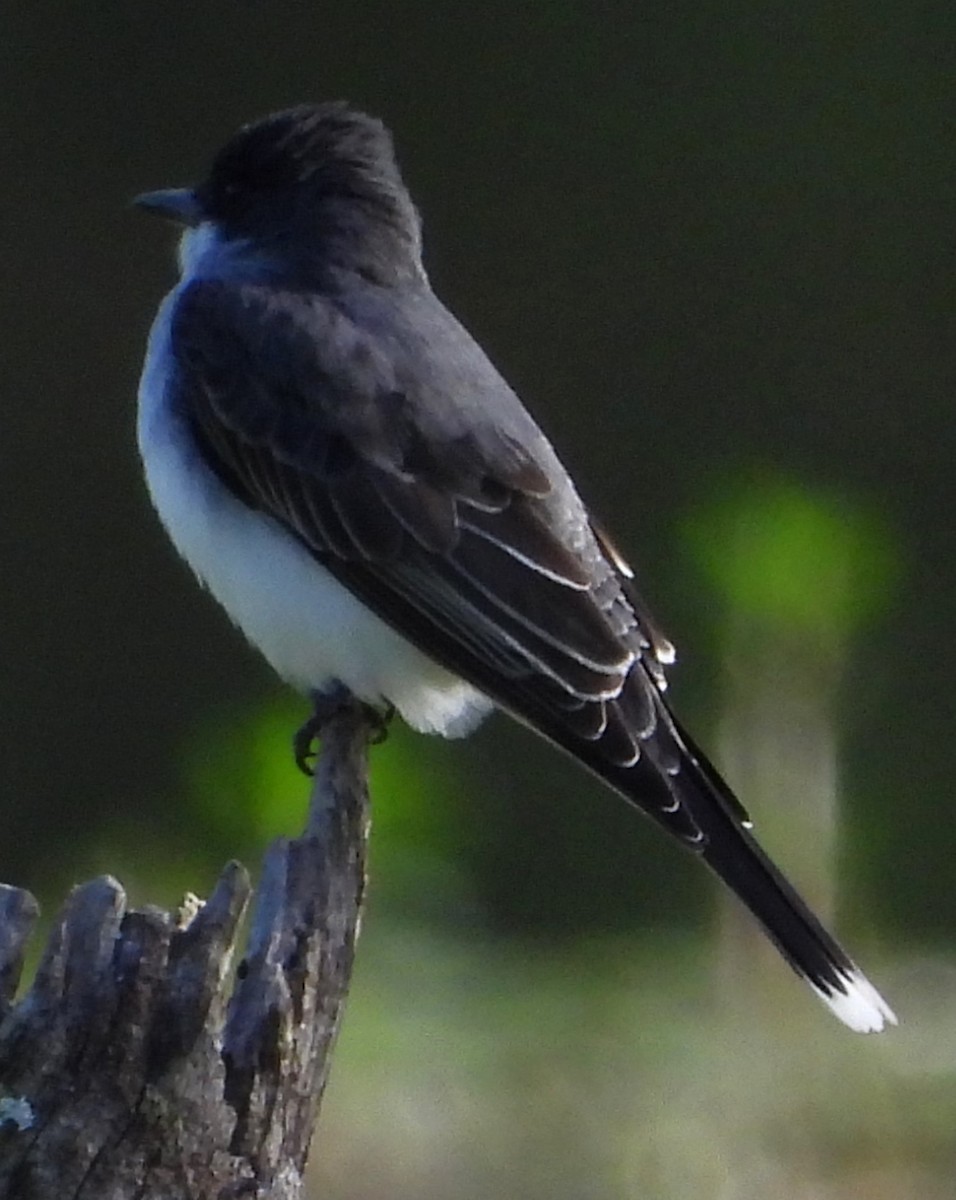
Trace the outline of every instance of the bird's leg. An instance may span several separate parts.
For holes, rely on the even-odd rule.
[[[310,760],[315,757],[314,742],[321,737],[322,729],[329,720],[344,709],[357,705],[361,708],[369,724],[369,744],[380,744],[386,740],[389,724],[395,712],[394,706],[390,704],[381,709],[357,700],[343,684],[336,682],[332,687],[324,691],[311,693],[313,712],[295,734],[293,740],[294,757],[297,765],[304,774],[312,777],[313,771]]]

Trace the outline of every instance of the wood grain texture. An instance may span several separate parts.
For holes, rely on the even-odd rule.
[[[268,848],[252,909],[246,949],[234,973],[231,965],[250,891],[249,874],[236,862],[226,867],[207,903],[189,898],[178,912],[129,908],[121,884],[106,876],[75,888],[57,918],[30,989],[14,1003],[24,950],[38,911],[32,896],[15,888],[0,888],[0,1200],[224,1200],[242,1197],[296,1200],[347,994],[364,891],[369,812],[367,781],[368,716],[359,706],[346,706],[331,717],[323,732],[306,829],[297,839],[279,839]]]

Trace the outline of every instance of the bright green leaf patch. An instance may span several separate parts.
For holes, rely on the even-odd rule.
[[[281,697],[263,707],[218,716],[213,726],[200,728],[185,755],[184,774],[196,818],[204,830],[203,843],[215,861],[227,856],[256,861],[269,841],[280,835],[295,836],[303,829],[312,784],[293,763],[292,736],[309,711],[306,701]],[[394,869],[404,875],[446,873],[441,860],[452,857],[457,839],[458,786],[449,748],[439,741],[415,735],[395,719],[384,743],[370,746],[370,790],[373,806],[373,856],[388,878]]]
[[[781,477],[766,475],[741,483],[735,481],[718,489],[708,504],[695,512],[685,525],[686,544],[723,604],[734,612],[788,629],[843,639],[879,615],[892,596],[901,570],[893,535],[876,516],[846,498]]]

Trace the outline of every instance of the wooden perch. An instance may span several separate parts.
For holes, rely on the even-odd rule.
[[[76,888],[56,921],[33,984],[23,998],[13,1003],[25,945],[36,920],[37,904],[27,892],[0,886],[0,1200],[293,1200],[301,1195],[303,1171],[350,978],[364,888],[368,817],[367,771],[368,717],[356,705],[336,712],[324,729],[306,829],[298,839],[277,841],[268,849],[251,917],[248,943],[229,995],[231,957],[251,886],[242,866],[229,864],[205,905],[194,901],[176,914],[150,907],[130,911],[121,885],[106,876]]]

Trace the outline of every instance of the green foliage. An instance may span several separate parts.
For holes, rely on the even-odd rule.
[[[202,827],[205,851],[216,856],[210,867],[233,856],[256,863],[267,843],[276,836],[297,834],[302,828],[311,785],[294,764],[290,739],[308,711],[301,700],[283,697],[259,709],[218,718],[213,726],[199,729],[185,756],[185,789],[189,797],[189,810]],[[373,801],[372,857],[376,903],[395,904],[408,915],[413,911],[441,912],[464,886],[454,862],[459,837],[456,802],[459,792],[450,748],[437,740],[418,737],[395,720],[385,741],[370,749],[370,791]]]
[[[893,535],[872,512],[842,496],[779,475],[766,474],[723,483],[685,524],[685,539],[690,552],[727,610],[775,627],[840,643],[885,611],[899,580],[900,563]]]
[[[303,702],[283,697],[262,708],[218,718],[212,726],[199,729],[185,756],[185,777],[195,808],[213,832],[234,844],[260,847],[279,834],[296,834],[301,827],[310,784],[293,763],[292,735],[308,712]],[[370,750],[371,794],[388,797],[376,819],[377,833],[389,838],[417,843],[435,840],[430,789],[439,782],[429,777],[426,760],[418,753],[406,731],[396,721],[384,743]]]

